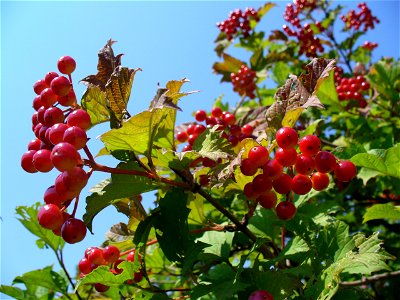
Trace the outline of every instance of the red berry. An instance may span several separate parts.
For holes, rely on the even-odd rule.
[[[68,56],[63,56],[58,60],[57,64],[59,71],[64,74],[70,74],[74,71],[76,67],[76,63],[74,59],[72,57]]]
[[[252,182],[248,182],[244,187],[243,191],[244,195],[248,198],[253,199],[257,198],[258,195],[254,192],[253,188],[253,184]]]
[[[40,150],[41,140],[37,138],[33,140],[31,140],[28,144],[28,150]]]
[[[194,134],[196,124],[189,124],[186,130],[187,134],[189,135]]]
[[[78,266],[78,268],[80,272],[84,274],[88,274],[94,269],[92,264],[87,258],[83,258],[79,261]]]
[[[80,167],[73,167],[73,168],[69,170],[62,173],[62,180],[65,187],[68,191],[79,193],[87,183],[88,179],[87,173]]]
[[[192,146],[191,145],[187,145],[183,147],[182,152],[191,151],[192,150]]]
[[[254,176],[258,169],[258,166],[253,164],[249,159],[243,159],[241,162],[241,164],[240,169],[242,173],[246,176]]]
[[[42,105],[43,107],[43,103],[42,103],[40,95],[37,95],[34,99],[32,105],[33,108],[35,108],[33,109],[37,111]]]
[[[70,126],[77,126],[85,130],[89,129],[91,123],[90,122],[90,118],[89,114],[85,111],[81,109],[77,109],[68,115],[67,120],[67,124]]]
[[[199,135],[200,134],[206,130],[206,127],[205,126],[201,124],[197,124],[195,127],[194,132],[195,135]]]
[[[58,227],[62,224],[63,220],[62,212],[60,211],[59,207],[53,204],[47,204],[40,208],[40,209],[38,213],[38,220],[40,225],[44,228],[52,230],[57,228]]]
[[[288,127],[282,127],[277,131],[276,135],[276,139],[278,146],[284,149],[293,148],[297,145],[298,139],[298,135],[295,129]]]
[[[265,147],[261,146],[255,146],[251,148],[248,154],[248,158],[251,162],[253,164],[257,166],[258,167],[260,167],[267,163],[269,159],[269,152]]]
[[[226,125],[234,125],[236,123],[236,119],[235,115],[234,115],[230,113],[227,113],[222,116],[223,120]]]
[[[54,146],[54,147],[51,153],[51,160],[55,167],[60,171],[64,171],[69,170],[76,166],[80,160],[80,156],[76,149],[70,144],[68,143],[63,142]]]
[[[106,264],[106,262],[103,256],[103,250],[99,248],[95,247],[93,247],[86,253],[85,253],[88,260],[91,264],[98,265],[102,265]]]
[[[278,177],[279,177],[283,170],[283,166],[275,159],[271,159],[273,160],[269,160],[263,167],[263,173],[273,179],[275,179]]]
[[[297,156],[297,152],[295,148],[290,148],[286,149],[278,148],[275,154],[275,158],[282,166],[286,167],[294,165],[296,161]]]
[[[33,156],[33,157],[32,161],[35,168],[37,170],[40,172],[48,172],[52,170],[54,166],[51,160],[51,151],[50,151],[46,149],[44,149],[37,151]]]
[[[67,96],[71,90],[72,89],[72,85],[68,78],[67,78],[63,76],[59,76],[59,77],[54,78],[51,83],[51,89],[55,95],[60,96]]]
[[[55,145],[64,141],[63,140],[64,132],[70,127],[66,124],[62,123],[60,123],[53,125],[49,130],[49,135],[48,137],[50,142],[54,145]]]
[[[332,171],[335,168],[336,164],[336,158],[334,155],[327,151],[320,151],[316,154],[315,159],[315,166],[318,172],[324,173],[328,173]]]
[[[44,196],[44,202],[47,204],[53,204],[59,207],[61,207],[63,201],[67,200],[65,199],[58,194],[54,185],[52,185],[45,191]]]
[[[34,154],[38,151],[33,150],[29,150],[22,155],[21,162],[21,166],[26,172],[30,173],[34,173],[38,172],[33,163],[33,158]]]
[[[183,143],[187,141],[188,138],[188,134],[184,131],[180,132],[182,131],[179,131],[176,136],[176,138],[179,142]]]
[[[207,157],[204,157],[202,161],[203,166],[206,167],[211,167],[211,168],[216,166],[217,162]]]
[[[73,106],[75,105],[77,101],[75,93],[73,89],[71,89],[69,93],[65,96],[58,96],[57,99],[58,103],[61,105],[66,107]]]
[[[274,300],[274,299],[273,295],[268,292],[264,290],[257,290],[250,294],[248,300]]]
[[[283,201],[278,204],[275,209],[277,215],[279,219],[286,220],[292,219],[295,215],[297,210],[293,203],[288,201]]]
[[[298,174],[309,175],[314,171],[315,165],[314,159],[310,156],[307,156],[302,154],[297,156],[295,164],[295,169]]]
[[[53,79],[59,76],[56,72],[49,72],[45,75],[45,79],[44,79],[48,87],[49,86],[50,86]]]
[[[87,136],[85,131],[79,127],[75,126],[72,126],[65,130],[65,131],[63,135],[63,141],[68,143],[75,147],[75,149],[79,150],[86,146],[87,140]]]
[[[291,185],[292,179],[288,174],[282,173],[280,176],[273,180],[273,187],[276,192],[280,194],[286,194],[290,192],[291,190]]]
[[[316,172],[311,176],[312,186],[314,190],[321,191],[327,188],[329,184],[329,176],[325,173]]]
[[[195,114],[195,119],[199,122],[205,121],[207,116],[207,113],[203,110],[197,110]]]
[[[71,218],[64,222],[61,229],[61,234],[65,242],[72,244],[82,241],[86,235],[86,231],[87,231],[86,227],[83,221],[80,220],[75,218]]]
[[[257,202],[259,202],[262,207],[267,209],[271,209],[275,207],[277,202],[277,197],[276,193],[270,190],[271,191],[266,192],[256,198]]]
[[[102,293],[107,291],[110,287],[106,285],[104,285],[100,283],[96,283],[95,285],[94,283],[94,287],[97,292]]]
[[[56,107],[50,107],[48,108],[47,108],[44,114],[44,122],[43,124],[49,127],[53,126],[55,124],[64,122],[64,116],[63,112],[60,108]]]
[[[241,128],[241,132],[246,136],[248,136],[248,137],[252,135],[254,128],[250,125],[247,124],[245,125]]]
[[[44,89],[49,87],[49,85],[47,85],[44,79],[43,79],[36,81],[33,87],[34,91],[37,95],[40,95],[41,93]]]
[[[45,88],[40,94],[40,98],[43,106],[46,108],[47,108],[53,105],[57,102],[57,96],[53,91],[51,88]]]
[[[312,182],[310,178],[308,176],[300,174],[298,174],[292,178],[291,188],[293,191],[295,193],[299,195],[304,195],[308,193],[311,190],[312,186]]]
[[[252,183],[253,183],[252,187],[254,192],[257,194],[262,194],[272,189],[272,179],[266,175],[264,174],[259,174],[253,179]]]
[[[211,115],[215,118],[220,118],[222,115],[222,109],[218,107],[213,107],[211,113]]]
[[[188,138],[188,141],[189,145],[193,146],[194,143],[198,136],[197,134],[190,134]]]
[[[335,178],[340,181],[343,182],[348,182],[352,180],[357,174],[357,169],[355,165],[350,161],[344,160],[345,161],[340,161],[336,166],[334,170]]]
[[[320,149],[321,145],[321,143],[318,137],[314,135],[307,135],[300,140],[299,145],[300,151],[305,155],[312,156],[316,154],[317,154]]]
[[[210,181],[210,177],[207,175],[203,174],[199,176],[199,184],[202,186],[206,186],[208,185]]]

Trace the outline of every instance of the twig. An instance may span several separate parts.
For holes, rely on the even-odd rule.
[[[364,277],[360,280],[352,281],[347,281],[341,282],[338,284],[345,286],[357,286],[366,284],[386,279],[392,277],[400,276],[400,270],[396,271],[390,272],[374,275],[369,277]]]
[[[75,289],[75,285],[67,270],[63,261],[63,259],[62,250],[58,251],[60,252],[55,251],[56,257],[60,265],[67,277],[67,278],[71,285],[73,289]],[[79,300],[83,300],[80,296],[77,290],[75,293]],[[67,294],[64,295],[69,299],[72,300],[72,298]]]

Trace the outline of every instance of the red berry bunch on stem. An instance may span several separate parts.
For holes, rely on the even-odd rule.
[[[318,191],[322,191],[328,187],[330,180],[328,173],[332,173],[336,181],[343,182],[351,181],[357,175],[357,170],[354,164],[349,161],[340,161],[330,152],[321,150],[321,143],[318,137],[314,135],[308,135],[304,137],[299,141],[298,133],[294,128],[284,127],[277,131],[276,137],[276,141],[279,147],[276,151],[273,159],[269,158],[269,150],[262,146],[256,146],[250,149],[246,158],[242,159],[240,167],[241,172],[247,176],[254,176],[252,181],[246,184],[244,188],[244,193],[248,198],[253,199],[263,207],[269,209],[275,208],[276,213],[280,219],[287,220],[293,218],[296,212],[296,208],[291,201],[291,194],[304,195],[308,193],[313,189]],[[277,197],[276,193],[286,195],[286,201],[282,201],[277,205]],[[295,149],[298,146],[300,153]]]
[[[232,40],[236,34],[242,34],[246,39],[250,34],[251,30],[250,21],[252,19],[258,22],[259,18],[257,11],[253,8],[246,8],[244,12],[240,9],[235,10],[230,12],[229,18],[222,22],[217,23],[218,28],[227,35],[227,40]]]
[[[378,47],[378,44],[374,42],[366,41],[365,41],[363,45],[361,47],[368,50],[368,51],[372,51],[373,50],[377,47]]]
[[[356,100],[359,107],[363,108],[367,106],[367,102],[365,101],[363,93],[369,90],[370,86],[369,82],[365,78],[364,76],[360,75],[359,76],[347,78],[342,78],[336,82],[337,87],[336,88],[338,95],[340,101],[349,100]]]
[[[67,243],[75,243],[80,241],[86,236],[86,225],[80,220],[75,218],[75,214],[80,192],[87,183],[89,176],[83,168],[81,157],[78,151],[86,146],[87,140],[86,130],[90,127],[90,115],[85,111],[77,108],[76,97],[73,89],[71,73],[75,70],[76,64],[73,58],[69,56],[63,56],[58,61],[58,68],[61,73],[67,75],[68,78],[55,72],[50,72],[46,74],[44,79],[38,80],[34,85],[34,91],[37,95],[33,102],[34,113],[32,117],[32,130],[37,137],[28,143],[28,151],[23,154],[21,160],[21,166],[27,173],[50,172],[54,167],[61,172],[56,178],[54,184],[47,189],[44,194],[45,205],[39,210],[38,219],[41,226],[52,231],[57,235],[61,235]],[[75,198],[75,204],[73,212],[69,215],[66,210]],[[63,111],[60,106],[67,107]]]
[[[110,272],[116,275],[121,274],[123,270],[118,267],[122,261],[128,261],[135,262],[135,250],[128,251],[128,253],[120,253],[120,250],[116,246],[109,245],[104,248],[92,247],[87,248],[84,253],[84,257],[79,261],[78,266],[80,273],[81,278],[92,272],[96,268],[103,265],[107,266],[108,264]],[[139,272],[135,272],[133,278],[127,282],[129,284],[133,282],[138,283],[143,279],[143,274],[141,270]],[[110,287],[99,283],[95,283],[94,288],[99,292],[106,292]],[[127,254],[126,260],[119,258]],[[141,263],[141,257],[137,256],[140,263]]]
[[[238,72],[236,73],[231,73],[230,77],[233,85],[233,90],[237,92],[240,95],[249,97],[250,99],[254,99],[255,97],[256,83],[256,72],[252,70],[248,67],[246,65],[242,65]]]
[[[368,30],[369,28],[374,29],[375,24],[373,23],[379,23],[380,21],[377,17],[373,16],[371,11],[366,4],[367,3],[360,3],[356,6],[360,9],[359,13],[354,10],[350,10],[347,15],[345,15],[341,16],[341,20],[345,23],[345,28],[348,29],[353,29],[357,30],[361,28],[361,26],[364,26],[363,29],[364,32]]]

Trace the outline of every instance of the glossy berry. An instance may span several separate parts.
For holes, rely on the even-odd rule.
[[[264,193],[257,197],[257,201],[262,207],[267,209],[271,209],[275,207],[277,202],[277,197],[276,193],[270,190],[270,191]]]
[[[286,149],[278,148],[275,153],[275,158],[282,166],[286,167],[294,165],[296,161],[297,156],[297,152],[295,148],[288,148]]]
[[[321,191],[325,189],[329,186],[329,176],[325,173],[316,172],[311,176],[312,186],[313,189],[319,191]]]
[[[63,76],[59,76],[59,77],[54,78],[51,83],[51,89],[55,95],[60,96],[67,96],[71,90],[72,89],[72,85],[68,78],[67,78]]]
[[[310,178],[308,176],[300,174],[296,174],[292,179],[291,188],[293,192],[299,195],[304,195],[311,191],[312,186],[312,182]]]
[[[74,71],[76,67],[76,63],[74,59],[72,57],[68,56],[63,56],[58,60],[57,64],[59,71],[64,74],[70,74]]]
[[[327,151],[320,151],[316,154],[315,159],[315,166],[318,172],[324,173],[328,173],[332,171],[335,168],[336,164],[336,158],[334,155]]]
[[[46,204],[53,204],[61,208],[62,202],[67,199],[65,199],[57,192],[55,187],[56,186],[52,185],[45,191],[43,199]]]
[[[40,99],[44,107],[47,108],[53,105],[57,102],[57,95],[55,94],[51,88],[45,88],[40,94]]]
[[[258,290],[253,292],[252,292],[249,297],[248,300],[274,300],[274,299],[273,295],[268,292],[264,290]]]
[[[51,153],[51,160],[55,167],[60,171],[64,171],[69,170],[73,168],[77,165],[80,160],[80,156],[76,149],[70,144],[68,143],[63,142],[54,146],[54,147]]]
[[[219,107],[213,107],[211,113],[211,115],[215,118],[220,118],[222,116],[222,112],[223,112],[221,108]]]
[[[53,204],[47,204],[40,208],[40,209],[38,213],[38,220],[40,225],[44,228],[52,230],[55,229],[60,226],[63,222],[63,218],[62,213],[59,208],[59,207]]]
[[[176,136],[176,138],[179,142],[183,143],[187,141],[188,137],[188,134],[184,131],[179,131]]]
[[[107,263],[113,263],[118,260],[120,254],[120,250],[116,247],[112,245],[108,245],[110,246],[106,246],[103,250],[103,256]]]
[[[273,179],[275,179],[278,177],[279,177],[283,170],[283,166],[275,159],[271,159],[273,160],[269,160],[263,167],[263,173]]]
[[[35,108],[33,109],[37,111],[42,105],[43,107],[43,103],[42,103],[40,95],[37,95],[34,99],[32,105],[33,108]]]
[[[314,171],[315,165],[314,159],[310,156],[307,156],[302,154],[297,156],[295,164],[295,170],[298,174],[309,175]]]
[[[305,155],[312,156],[316,154],[317,154],[320,149],[321,145],[320,139],[317,136],[313,135],[306,135],[306,136],[302,138],[299,142],[299,147],[301,152]]]
[[[288,174],[282,173],[277,178],[273,180],[273,187],[276,192],[280,194],[286,194],[290,192],[291,190],[291,185],[292,179]]]
[[[33,157],[36,152],[36,150],[29,150],[23,154],[21,160],[21,166],[24,170],[25,171],[29,173],[34,173],[38,172],[33,163]]]
[[[254,99],[255,97],[256,83],[256,72],[252,70],[248,67],[246,65],[242,65],[238,72],[236,73],[231,73],[230,78],[232,82],[234,91],[238,92],[239,95],[249,97],[250,99]]]
[[[69,170],[62,173],[62,180],[65,187],[68,191],[75,192],[79,193],[87,183],[88,179],[87,173],[80,167],[73,167],[73,168]]]
[[[292,202],[287,201],[283,201],[278,204],[275,209],[277,215],[279,219],[286,220],[292,219],[295,215],[297,210],[295,206]]]
[[[265,147],[261,146],[254,146],[249,150],[248,157],[252,164],[257,165],[255,166],[260,167],[267,163],[269,159],[269,152]]]
[[[348,182],[352,180],[357,174],[357,169],[355,165],[352,162],[348,161],[340,161],[336,166],[334,170],[335,178],[339,181],[344,182]]]
[[[243,159],[241,163],[240,168],[241,172],[246,176],[251,176],[255,175],[258,169],[258,166],[253,164],[249,159]]]
[[[254,129],[251,125],[248,124],[244,125],[241,129],[241,131],[245,136],[250,137],[252,134]]]
[[[50,86],[53,79],[59,76],[58,73],[54,72],[49,72],[45,75],[45,79],[44,79],[48,87],[49,86]]]
[[[253,183],[252,187],[254,192],[257,194],[262,194],[272,189],[272,179],[268,176],[264,174],[259,174],[253,179],[252,183]]]
[[[69,93],[65,96],[58,96],[57,99],[58,103],[61,105],[66,107],[73,106],[75,105],[77,101],[75,93],[73,89],[71,89]]]
[[[207,114],[204,110],[197,110],[195,114],[195,118],[198,122],[202,122],[206,120]]]
[[[64,132],[70,127],[66,124],[62,123],[60,123],[53,125],[49,130],[49,141],[54,145],[55,145],[64,141],[63,140]]]
[[[35,82],[35,84],[33,86],[34,92],[38,95],[42,94],[41,93],[44,89],[49,87],[49,85],[47,85],[44,79],[42,79]]]
[[[230,113],[227,113],[222,116],[223,120],[226,125],[234,125],[236,123],[236,119],[235,115]]]
[[[258,195],[254,192],[253,187],[253,183],[251,182],[249,182],[244,186],[243,191],[244,194],[247,198],[252,199],[256,199]]]
[[[43,117],[44,121],[44,125],[51,127],[52,126],[55,124],[64,122],[64,116],[63,112],[60,108],[56,107],[50,107],[46,109]]]
[[[32,162],[36,170],[40,172],[48,172],[52,170],[54,166],[51,160],[51,151],[50,151],[46,149],[42,149],[42,150],[37,151],[33,156]]]
[[[82,258],[79,262],[78,264],[78,268],[81,273],[85,274],[85,275],[90,273],[94,268],[93,264],[86,258]]]
[[[37,138],[33,140],[31,140],[28,144],[28,150],[40,150],[41,140]]]
[[[73,244],[82,241],[86,235],[86,231],[87,231],[85,224],[80,220],[75,218],[71,218],[64,222],[61,229],[61,234],[64,240],[68,243]]]
[[[206,127],[205,126],[201,124],[197,124],[194,129],[194,134],[198,135],[205,131],[206,129]]]
[[[110,287],[106,285],[104,285],[100,283],[96,283],[95,285],[94,283],[94,287],[97,292],[102,293],[107,291]]]
[[[85,111],[81,109],[77,109],[68,115],[67,120],[67,124],[70,126],[77,126],[85,130],[89,129],[91,123],[90,122],[90,118],[89,114]]]
[[[295,129],[288,127],[282,127],[277,131],[276,136],[276,140],[279,147],[284,149],[293,148],[297,145],[298,139],[298,135]]]
[[[86,146],[87,140],[87,136],[85,131],[81,128],[77,126],[72,126],[65,130],[65,131],[63,135],[63,141],[68,143],[75,147],[77,150],[81,149]]]
[[[88,251],[86,252],[86,256],[88,260],[91,264],[98,265],[102,265],[106,264],[106,262],[103,256],[103,250],[99,248],[95,247],[93,247]]]

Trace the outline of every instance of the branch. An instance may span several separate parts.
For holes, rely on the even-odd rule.
[[[75,285],[72,280],[67,270],[63,261],[63,259],[62,250],[58,251],[54,251],[56,255],[56,257],[60,265],[67,277],[67,278],[71,285],[73,289],[75,289]],[[79,294],[77,290],[75,293],[78,299],[81,300],[83,300],[82,299]],[[67,298],[72,300],[72,298],[67,294],[64,295],[67,297]]]
[[[340,282],[339,284],[343,286],[357,286],[366,284],[378,281],[387,279],[391,277],[393,277],[400,276],[400,270],[396,271],[390,272],[374,275],[369,277],[364,277],[360,280],[352,281],[348,281]]]

